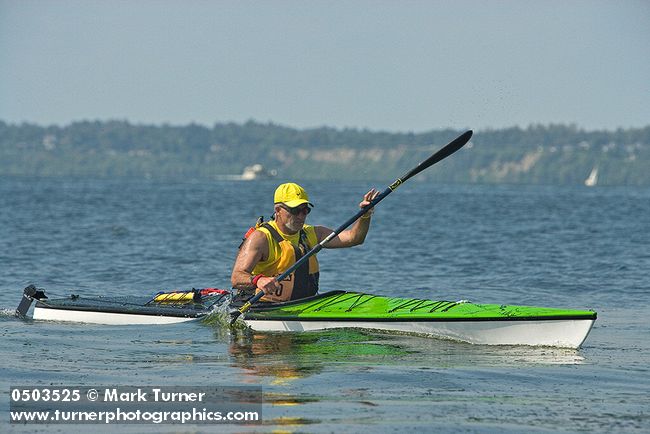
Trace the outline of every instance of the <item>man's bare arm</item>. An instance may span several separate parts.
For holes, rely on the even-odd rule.
[[[351,247],[362,244],[364,242],[369,229],[370,221],[370,217],[366,218],[361,218],[355,222],[351,228],[342,232],[331,240],[324,246],[327,248],[342,248]],[[332,229],[322,226],[316,226],[315,229],[317,237],[320,242],[332,233]]]
[[[369,229],[371,217],[374,210],[371,210],[356,221],[351,228],[341,232],[338,236],[335,237],[326,244],[325,248],[345,248],[363,244]],[[322,226],[316,226],[315,229],[318,240],[320,242],[332,233],[332,229]],[[364,197],[362,201],[359,205],[362,208],[368,205],[379,193],[376,189],[371,189]]]
[[[252,271],[259,262],[267,259],[269,254],[267,238],[265,234],[259,231],[255,231],[245,241],[240,250],[234,265],[231,277],[231,283],[233,288],[240,289],[253,289],[260,288],[267,294],[275,292],[280,286],[273,276],[266,276],[257,279],[257,285],[252,284]]]
[[[259,231],[254,231],[244,242],[239,252],[232,270],[231,281],[232,287],[238,289],[252,289],[255,287],[251,281],[251,274],[254,268],[264,257],[268,257],[268,245],[265,234]]]

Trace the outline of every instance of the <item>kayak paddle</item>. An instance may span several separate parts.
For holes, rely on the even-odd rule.
[[[352,217],[340,226],[303,256],[284,272],[276,277],[276,281],[280,282],[285,279],[313,255],[317,253],[330,241],[375,206],[382,200],[409,179],[457,151],[469,141],[473,133],[471,129],[458,137],[401,177],[397,179],[365,207],[361,209]],[[264,292],[262,291],[254,296],[238,309],[231,312],[231,326],[243,314],[249,310],[252,305],[256,303],[264,296]]]

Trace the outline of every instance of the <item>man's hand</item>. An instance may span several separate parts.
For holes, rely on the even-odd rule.
[[[370,191],[365,194],[363,199],[361,203],[360,201],[359,207],[362,208],[366,207],[366,206],[370,205],[371,201],[375,199],[379,194],[379,191],[374,188],[373,187]],[[374,208],[373,208],[363,215],[365,216],[363,217],[369,217],[374,212]]]
[[[261,289],[267,295],[274,295],[282,289],[281,284],[274,279],[276,278],[263,276],[257,280],[257,288]]]

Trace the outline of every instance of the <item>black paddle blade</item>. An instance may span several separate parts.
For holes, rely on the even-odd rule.
[[[230,326],[234,325],[238,318],[244,313],[249,310],[253,303],[257,301],[257,299],[253,298],[247,302],[241,307],[238,309],[233,309],[230,313]],[[261,298],[261,296],[257,298]]]
[[[431,156],[399,179],[401,180],[400,184],[436,163],[454,153],[467,144],[472,136],[473,132],[472,130],[468,130]]]
[[[230,320],[229,324],[230,326],[234,325],[237,320],[242,313],[238,310],[236,309],[230,312]]]

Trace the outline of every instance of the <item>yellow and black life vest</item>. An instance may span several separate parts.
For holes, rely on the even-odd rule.
[[[318,240],[313,226],[305,225],[298,234],[292,235],[282,234],[274,220],[266,223],[262,223],[255,229],[265,233],[269,246],[269,255],[267,259],[258,263],[253,269],[252,276],[262,274],[270,277],[280,275],[290,267],[317,244]],[[260,300],[274,302],[294,300],[316,295],[318,291],[319,273],[319,267],[316,255],[313,255],[291,275],[280,283],[281,289],[274,294],[267,294]]]

